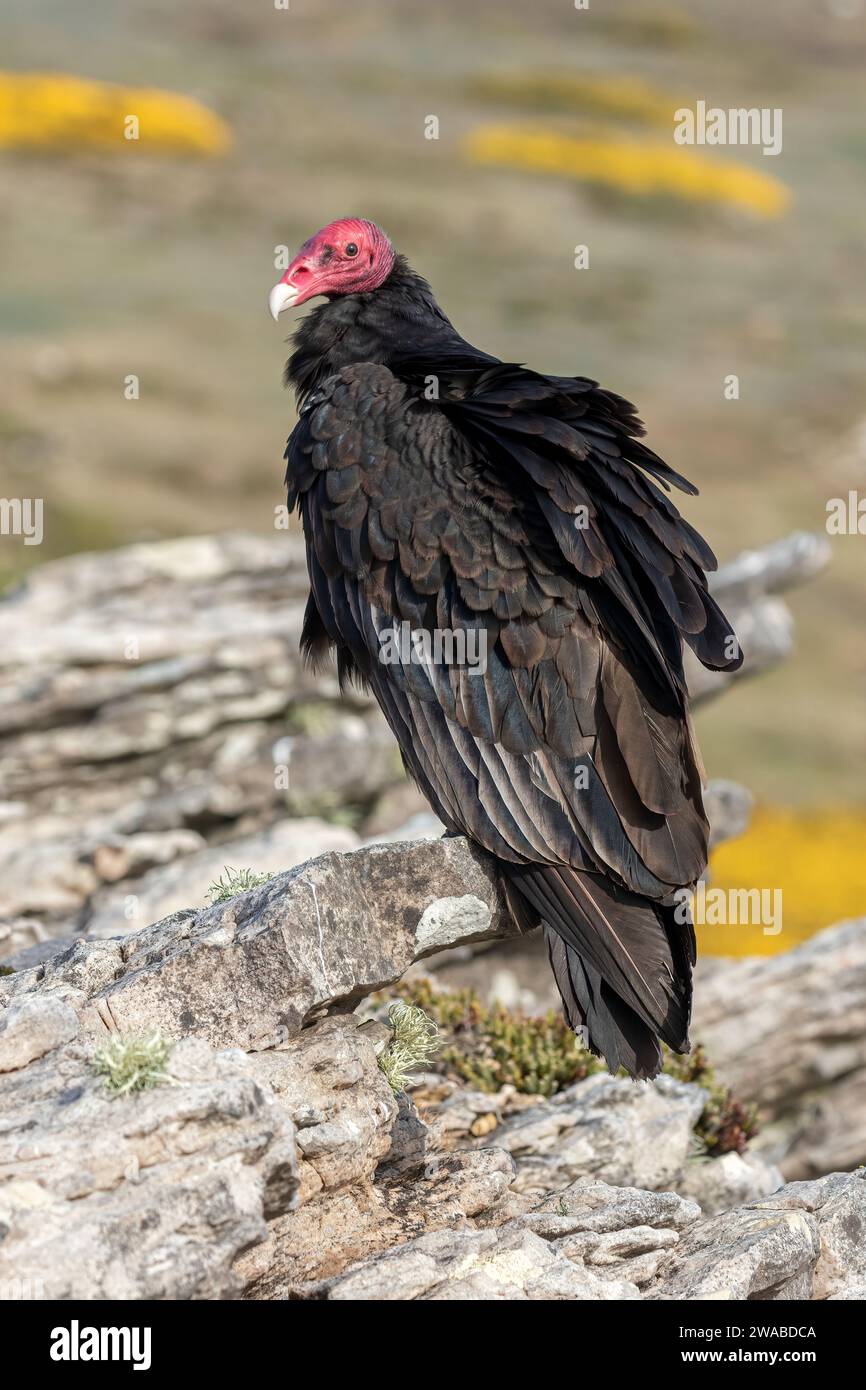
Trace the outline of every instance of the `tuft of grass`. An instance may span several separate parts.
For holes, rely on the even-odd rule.
[[[399,998],[389,1009],[389,1020],[393,1035],[392,1039],[383,1050],[378,1059],[379,1066],[395,1094],[403,1091],[409,1082],[412,1070],[430,1064],[440,1045],[438,1025],[420,1006]]]
[[[590,1052],[555,1010],[538,1017],[505,1008],[500,1002],[485,1006],[472,988],[438,993],[428,979],[397,984],[393,990],[407,1006],[414,1007],[433,1025],[442,1041],[435,1069],[460,1079],[478,1090],[494,1094],[507,1084],[522,1093],[550,1097],[571,1085],[605,1069],[605,1063]],[[707,1103],[694,1128],[699,1151],[711,1158],[733,1150],[742,1154],[758,1129],[756,1108],[744,1105],[715,1076],[703,1048],[699,1044],[684,1058],[663,1048],[663,1072],[681,1081],[696,1083],[709,1093]]]
[[[274,875],[269,872],[257,873],[249,869],[235,869],[225,866],[223,875],[209,887],[207,895],[212,905],[229,900],[250,889],[259,887],[268,882]]]
[[[152,1088],[170,1080],[166,1068],[171,1048],[170,1043],[156,1030],[149,1035],[114,1038],[94,1054],[91,1060],[91,1067],[99,1075],[103,1076],[105,1088],[115,1097]]]

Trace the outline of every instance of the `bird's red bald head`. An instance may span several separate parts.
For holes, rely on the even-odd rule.
[[[321,295],[332,296],[371,291],[379,287],[388,276],[394,264],[395,254],[390,241],[376,224],[364,219],[347,218],[335,221],[317,232],[304,243],[279,282],[271,292],[269,303],[272,315],[276,320],[283,309],[300,305],[312,298]]]

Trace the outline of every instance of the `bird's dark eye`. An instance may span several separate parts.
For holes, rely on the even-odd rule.
[[[355,243],[349,243],[345,248],[346,255],[350,257],[358,256],[359,248]]]

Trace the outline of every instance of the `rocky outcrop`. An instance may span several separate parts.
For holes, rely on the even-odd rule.
[[[629,1081],[596,1073],[546,1099],[521,1095],[508,1085],[497,1093],[479,1092],[441,1076],[422,1077],[410,1089],[436,1146],[446,1149],[497,1145],[512,1156],[515,1174],[511,1191],[533,1198],[591,1178],[615,1186],[637,1186],[657,1192],[669,1188],[697,1200],[705,1214],[714,1214],[775,1191],[784,1181],[775,1165],[753,1153],[726,1152],[709,1160],[694,1135],[707,1103],[707,1094],[700,1086],[681,1082],[664,1073],[651,1085],[635,1085]]]
[[[586,1176],[596,1161],[545,1167],[541,1181],[520,1181],[520,1160],[532,1151],[531,1129],[539,1133],[540,1159],[545,1162],[543,1104],[525,1109],[522,1141],[482,1144],[467,1150],[443,1151],[404,1100],[398,1104],[376,1063],[377,1031],[351,1015],[327,1017],[289,1044],[264,1052],[217,1051],[191,1037],[172,1049],[166,1084],[128,1097],[110,1098],[89,1065],[95,1045],[73,1009],[55,994],[32,992],[11,998],[0,1043],[0,1096],[6,1118],[0,1138],[0,1210],[6,1237],[0,1249],[0,1277],[23,1280],[41,1296],[59,1298],[281,1298],[572,1298],[705,1297],[727,1279],[731,1297],[751,1296],[783,1265],[799,1292],[813,1275],[821,1296],[835,1296],[848,1287],[847,1269],[862,1275],[863,1254],[854,1235],[866,1187],[856,1178],[790,1186],[762,1205],[703,1222],[697,1202],[669,1191],[647,1191]],[[617,1156],[618,1177],[641,1162],[636,1136]],[[674,1098],[677,1108],[701,1108],[698,1089],[685,1087]],[[646,1180],[676,1179],[680,1171],[672,1159],[667,1169],[641,1170]],[[598,1086],[586,1081],[588,1113],[599,1103]],[[670,1099],[663,1084],[654,1105],[659,1116]],[[657,1087],[632,1088],[650,1097]],[[564,1181],[583,1166],[584,1177]]]
[[[0,604],[0,664],[5,690],[0,722],[0,956],[14,972],[0,979],[0,1283],[19,1281],[35,1296],[68,1299],[456,1299],[851,1298],[864,1287],[862,1180],[849,1174],[781,1188],[772,1149],[710,1160],[695,1153],[694,1128],[707,1100],[701,1088],[664,1078],[640,1086],[596,1074],[547,1100],[504,1090],[494,1097],[441,1077],[395,1097],[378,1062],[391,1031],[353,1010],[416,962],[515,939],[489,859],[458,838],[387,842],[406,821],[420,836],[439,833],[405,779],[379,710],[362,693],[341,699],[333,677],[308,677],[296,656],[308,578],[298,538],[228,536],[146,545],[48,564]],[[794,537],[729,565],[713,581],[735,620],[752,672],[786,654],[792,626],[779,592],[822,566],[827,546],[818,538]],[[165,1064],[145,1090],[115,1094],[97,1068],[105,1044],[155,1031],[167,1042]],[[862,1073],[857,988],[848,981],[848,1024],[833,1018],[829,1095],[852,1104]],[[744,789],[719,782],[708,796],[715,839],[739,832],[749,815]],[[734,999],[718,994],[718,1051],[731,1073],[750,1074],[736,1032]],[[208,890],[228,866],[274,876],[259,887],[205,907]],[[771,1101],[783,1126],[793,1086],[817,1064],[803,1041]],[[808,989],[780,979],[770,990],[780,1021],[786,990],[801,1008]],[[690,668],[694,698],[715,694],[727,681]],[[826,1155],[843,1139],[828,1112]],[[741,1018],[755,980],[740,981]]]
[[[684,1299],[821,1299],[841,1297],[862,1283],[866,1258],[866,1182],[860,1175],[838,1173],[811,1183],[791,1183],[767,1198],[697,1224],[688,1233],[665,1268],[653,1295]]]
[[[179,875],[159,880],[158,869],[227,841],[220,864],[232,863],[239,842],[248,859],[268,858],[268,847],[248,844],[251,836],[288,817],[299,817],[297,853],[284,855],[278,867],[287,867],[338,841],[321,819],[356,805],[358,817],[403,776],[392,738],[377,708],[362,695],[340,698],[335,677],[310,677],[300,665],[298,642],[308,584],[302,544],[296,536],[229,535],[148,544],[56,561],[34,571],[21,588],[0,601],[0,671],[5,689],[0,729],[0,951],[5,927],[8,956],[43,936],[104,927],[124,897],[136,895],[145,913],[151,897],[163,899]],[[187,890],[200,887],[202,874],[192,865]]]
[[[214,1052],[202,1041],[190,1038],[172,1050],[169,1084],[126,1098],[111,1098],[88,1064],[94,1050],[72,1009],[51,994],[14,1000],[6,1011],[2,1051],[0,1149],[0,1283],[20,1282],[32,1295],[52,1299],[209,1299],[236,1296],[241,1286],[231,1264],[241,1250],[266,1238],[268,1217],[293,1205],[298,1188],[298,1163],[294,1126],[267,1090],[256,1083],[242,1055]]]
[[[706,1096],[698,1086],[682,1084],[664,1075],[649,1087],[601,1074],[596,1074],[506,1118],[495,1130],[495,1143],[511,1154],[516,1164],[515,1190],[528,1193],[543,1193],[558,1190],[590,1175],[615,1186],[630,1185],[656,1190],[674,1186],[683,1177],[694,1142],[694,1127],[703,1110]]]
[[[364,1260],[304,1291],[307,1296],[327,1299],[512,1300],[792,1300],[857,1297],[861,1287],[864,1241],[851,1238],[866,1217],[866,1182],[857,1176],[837,1174],[813,1184],[791,1184],[769,1198],[706,1220],[697,1204],[672,1193],[652,1193],[598,1183],[578,1183],[549,1196],[530,1211],[493,1228],[448,1230],[419,1237]]]
[[[766,1118],[759,1148],[791,1178],[804,1178],[860,1164],[866,1157],[866,919],[858,919],[822,931],[798,947],[773,957],[720,963],[698,979],[694,1032],[705,1044],[720,1074],[744,1097],[758,1101]]]
[[[159,1029],[171,1040],[194,1034],[216,1046],[263,1050],[295,1036],[321,1012],[334,1007],[348,1008],[369,993],[399,979],[413,962],[447,946],[513,934],[490,859],[461,838],[375,846],[347,854],[326,854],[238,896],[204,910],[179,912],[162,922],[120,938],[78,941],[39,967],[0,979],[0,991],[15,999],[34,991],[70,1001],[92,1036]]]
[[[759,1105],[762,1129],[751,1150],[789,1179],[803,1179],[855,1167],[866,1160],[866,919],[857,919],[823,930],[801,945],[779,955],[741,960],[698,960],[691,1039],[705,1046],[719,1079],[730,1085],[742,1100]],[[450,988],[472,986],[486,999],[492,991],[504,1003],[538,1012],[558,1004],[542,942],[529,935],[468,959],[456,953],[431,964],[438,982]],[[731,1172],[731,1194],[742,1199],[755,1190],[741,1188],[750,1175]]]
[[[489,862],[463,840],[447,839],[328,854],[203,912],[183,912],[122,938],[80,942],[41,965],[0,978],[0,1279],[24,1280],[32,1295],[57,1298],[462,1299],[846,1298],[864,1282],[865,1183],[853,1174],[782,1187],[771,1166],[751,1157],[697,1158],[692,1131],[707,1099],[701,1088],[664,1077],[639,1085],[596,1074],[547,1100],[505,1090],[491,1097],[441,1077],[422,1077],[411,1095],[394,1096],[377,1061],[392,1034],[385,1024],[350,1011],[353,1004],[431,953],[507,931]],[[155,1085],[139,1092],[113,1095],[93,1064],[105,1042],[157,1026],[173,1044]]]
[[[173,913],[207,902],[211,887],[225,878],[227,868],[237,867],[256,875],[280,873],[326,852],[350,850],[358,845],[359,839],[349,828],[313,818],[280,820],[251,835],[177,857],[170,865],[153,867],[103,886],[90,900],[86,934],[89,939],[116,936],[127,930],[150,925]],[[126,843],[117,850],[118,857],[126,856]]]
[[[624,1278],[605,1278],[560,1248],[560,1242],[537,1234],[526,1219],[518,1219],[496,1229],[441,1231],[413,1239],[310,1289],[308,1296],[327,1299],[392,1301],[403,1299],[440,1301],[461,1300],[627,1300],[641,1297],[636,1284]],[[622,1236],[621,1249],[645,1251],[646,1239],[642,1232]]]

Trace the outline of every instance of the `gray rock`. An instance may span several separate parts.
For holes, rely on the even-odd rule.
[[[769,957],[729,962],[703,982],[697,998],[695,1028],[715,1063],[738,1089],[776,1107],[794,1094],[825,1084],[866,1064],[866,918],[828,928],[792,950]],[[815,1047],[812,1036],[820,1028],[821,1047]],[[827,997],[834,999],[834,1009],[827,1011]]]
[[[0,961],[0,967],[3,973],[29,970],[39,966],[51,958],[70,948],[78,940],[84,939],[77,934],[68,936],[46,937],[16,951]]]
[[[550,1197],[523,1218],[525,1224],[549,1241],[556,1252],[582,1264],[602,1279],[625,1280],[641,1289],[650,1284],[672,1249],[678,1245],[681,1231],[690,1227],[701,1215],[698,1205],[671,1192],[646,1192],[631,1188],[613,1187],[601,1181],[579,1182]]]
[[[758,1209],[797,1211],[813,1214],[818,1223],[819,1253],[814,1273],[813,1296],[819,1298],[841,1297],[849,1286],[866,1282],[866,1180],[861,1170],[854,1174],[835,1173],[816,1181],[790,1183],[765,1203],[752,1203]]]
[[[650,1283],[660,1263],[679,1242],[680,1232],[700,1218],[697,1206],[671,1193],[647,1193],[594,1182],[576,1184],[528,1211],[494,1226],[426,1235],[372,1255],[337,1276],[307,1290],[313,1296],[333,1299],[510,1300],[633,1300],[639,1296],[639,1286]]]
[[[743,834],[750,823],[754,802],[752,794],[743,786],[730,780],[717,778],[710,780],[704,794],[705,809],[710,823],[710,847]]]
[[[811,1278],[820,1251],[816,1220],[802,1211],[767,1210],[745,1207],[709,1219],[684,1237],[653,1290],[653,1297],[729,1300],[811,1298]]]
[[[345,1268],[348,1264],[440,1227],[466,1224],[468,1219],[496,1208],[513,1180],[513,1165],[509,1156],[496,1148],[451,1155],[427,1151],[427,1131],[406,1095],[395,1099],[376,1062],[377,1033],[352,1014],[324,1019],[282,1049],[250,1054],[247,1061],[257,1079],[271,1090],[297,1126],[300,1183],[298,1207],[271,1221],[266,1240],[242,1256],[234,1267],[248,1298],[283,1298]]]
[[[170,1040],[194,1033],[216,1046],[263,1050],[292,1038],[321,1011],[336,1005],[347,1006],[400,977],[414,960],[441,945],[512,933],[491,861],[461,838],[371,847],[348,854],[326,854],[237,897],[200,912],[183,912],[122,938],[81,942],[37,968],[0,979],[0,1003],[35,990],[58,993],[80,1012],[85,1028],[96,1037],[111,1032],[144,1032],[158,1026]]]
[[[706,1092],[663,1075],[651,1083],[636,1083],[598,1074],[505,1121],[496,1132],[496,1142],[512,1153],[517,1164],[516,1188],[520,1191],[553,1191],[568,1185],[578,1178],[593,1176],[612,1184],[658,1189],[674,1185],[684,1171],[693,1142],[693,1128],[704,1107]]]
[[[651,1228],[679,1232],[691,1227],[701,1217],[701,1210],[697,1203],[674,1192],[641,1190],[633,1187],[614,1186],[599,1180],[581,1180],[544,1199],[527,1218],[527,1224],[546,1239],[560,1239],[578,1233],[608,1234],[619,1233],[635,1228]]]
[[[438,1142],[448,1147],[487,1143],[500,1144],[514,1154],[518,1173],[515,1190],[524,1193],[558,1191],[575,1180],[585,1184],[591,1175],[612,1183],[654,1188],[669,1186],[710,1215],[770,1194],[783,1184],[779,1170],[758,1155],[730,1153],[711,1158],[698,1151],[693,1128],[705,1105],[706,1092],[664,1076],[641,1086],[596,1074],[547,1101],[517,1094],[510,1085],[495,1093],[480,1092],[441,1078],[419,1078],[417,1093],[424,1118]],[[647,1155],[647,1135],[651,1136],[652,1156]]]
[[[34,917],[43,927],[60,934],[87,927],[93,898],[104,908],[103,885],[140,877],[147,869],[216,841],[246,837],[291,813],[302,818],[359,803],[359,812],[389,788],[406,784],[393,742],[378,708],[361,692],[342,700],[334,676],[312,676],[301,665],[298,643],[308,582],[301,538],[284,534],[271,537],[229,535],[160,542],[52,562],[32,572],[19,590],[0,599],[0,662],[5,694],[0,716],[0,780],[10,797],[0,805],[0,918]],[[331,846],[324,840],[304,847],[305,858]],[[7,955],[29,943],[15,939]]]
[[[776,595],[813,578],[825,568],[831,558],[827,535],[797,532],[755,551],[744,552],[709,577],[711,591],[720,601],[732,623],[745,654],[743,666],[734,678],[753,674],[784,659],[793,647],[793,621],[789,608]],[[705,669],[688,649],[684,654],[686,676],[693,702],[706,699],[724,689],[731,681],[730,675]]]
[[[866,1156],[866,1066],[832,1080],[825,1086],[818,1086],[786,1099],[785,1104],[765,1111],[775,1114],[775,1120],[764,1125],[757,1141],[760,1151],[780,1164],[788,1178],[813,1178],[835,1170],[856,1168]]]
[[[855,1166],[866,1153],[866,918],[862,918],[828,928],[792,950],[771,957],[716,963],[710,972],[698,976],[692,1034],[704,1044],[716,1070],[742,1099],[758,1101],[767,1123],[756,1147],[788,1177],[810,1177],[829,1169]]]
[[[814,1182],[789,1184],[763,1201],[754,1202],[698,1224],[686,1234],[653,1288],[651,1296],[685,1299],[817,1299],[843,1297],[863,1283],[866,1266],[866,1183],[860,1175],[839,1173]]]
[[[296,1128],[302,1196],[368,1179],[392,1147],[392,1131],[398,1112],[398,1104],[378,1064],[374,1046],[355,1016],[351,1014],[324,1019],[301,1034],[294,1046],[249,1054],[247,1064],[252,1075],[275,1094]]]
[[[208,904],[208,888],[223,877],[226,867],[248,869],[254,873],[280,873],[324,852],[353,849],[358,843],[358,838],[350,829],[314,819],[289,819],[279,821],[252,836],[224,842],[213,848],[203,848],[188,854],[165,867],[153,868],[139,877],[104,888],[94,896],[86,928],[88,937],[109,937],[150,925],[178,911]]]
[[[375,803],[369,814],[364,817],[361,827],[362,834],[369,839],[392,836],[395,830],[420,817],[436,820],[419,788],[412,782],[405,780],[383,790],[376,799]],[[411,838],[402,833],[395,838]],[[436,834],[443,833],[439,829]]]
[[[275,1299],[298,1295],[309,1296],[321,1281],[338,1276],[353,1263],[377,1258],[387,1250],[400,1248],[422,1235],[439,1230],[472,1230],[474,1218],[483,1214],[492,1219],[507,1192],[514,1172],[511,1161],[501,1150],[489,1149],[477,1152],[433,1156],[416,1168],[394,1170],[387,1162],[366,1180],[324,1188],[304,1198],[298,1209],[271,1222],[266,1240],[239,1259],[234,1270],[244,1280],[247,1299]],[[409,1296],[397,1290],[394,1297]]]
[[[347,805],[366,805],[378,797],[383,789],[403,782],[404,774],[397,747],[389,727],[377,708],[360,712],[346,712],[335,708],[327,713],[327,726],[320,731],[282,736],[274,746],[274,762],[285,766],[288,780],[285,804],[294,815],[328,815],[341,810]]]
[[[9,1007],[0,1013],[0,1072],[12,1072],[23,1067],[75,1037],[80,1028],[76,1012],[62,999],[49,996],[23,996],[11,1001]]]
[[[656,1193],[613,1187],[600,1182],[576,1183],[532,1208],[495,1223],[432,1232],[372,1252],[329,1277],[298,1286],[294,1291],[308,1297],[343,1300],[576,1300],[799,1300],[813,1298],[850,1299],[863,1289],[864,1240],[858,1226],[866,1183],[851,1175],[835,1175],[816,1184],[792,1184],[773,1197],[705,1220],[696,1204],[673,1193]]]
[[[610,1268],[618,1278],[624,1278],[641,1288],[651,1283],[670,1251],[679,1241],[678,1233],[644,1226],[635,1226],[626,1230],[601,1233],[581,1233],[566,1237],[556,1243],[555,1249],[573,1261],[581,1260],[586,1267],[594,1270],[603,1278]]]
[[[748,1151],[742,1155],[732,1151],[711,1159],[691,1159],[677,1183],[677,1190],[682,1194],[693,1198],[707,1215],[713,1215],[775,1192],[783,1183],[783,1177],[778,1168],[757,1154]]]
[[[0,1078],[0,1226],[0,1283],[19,1279],[48,1299],[212,1299],[236,1296],[241,1284],[231,1265],[238,1253],[266,1235],[266,1217],[291,1208],[297,1188],[295,1137],[291,1121],[266,1091],[227,1058],[219,1058],[197,1039],[176,1049],[177,1083],[113,1099],[87,1065],[92,1046],[75,1040]],[[20,1008],[58,1004],[50,998],[21,1000]]]
[[[639,1299],[637,1287],[625,1281],[604,1280],[560,1253],[518,1221],[490,1231],[438,1231],[408,1242],[358,1265],[315,1289],[316,1296],[334,1300],[510,1301]]]
[[[22,917],[8,917],[5,921],[0,921],[0,966],[14,968],[13,961],[21,957],[27,952],[37,953],[47,940],[47,934],[43,926],[36,918]]]
[[[38,967],[0,978],[0,1280],[15,1278],[53,1298],[282,1298],[422,1300],[848,1299],[866,1284],[866,1182],[850,1173],[788,1186],[741,1205],[775,1177],[766,1165],[732,1155],[694,1164],[692,1136],[706,1093],[667,1077],[638,1084],[597,1074],[544,1102],[505,1089],[493,1097],[444,1081],[428,1127],[408,1096],[394,1097],[377,1062],[388,1032],[348,1010],[425,954],[510,932],[490,860],[460,839],[450,837],[326,854],[237,897],[199,912],[187,910],[124,937],[78,941]],[[164,1083],[137,1094],[113,1098],[90,1066],[97,1041],[159,1026],[174,1043]],[[704,1217],[689,1191],[718,1212]]]

